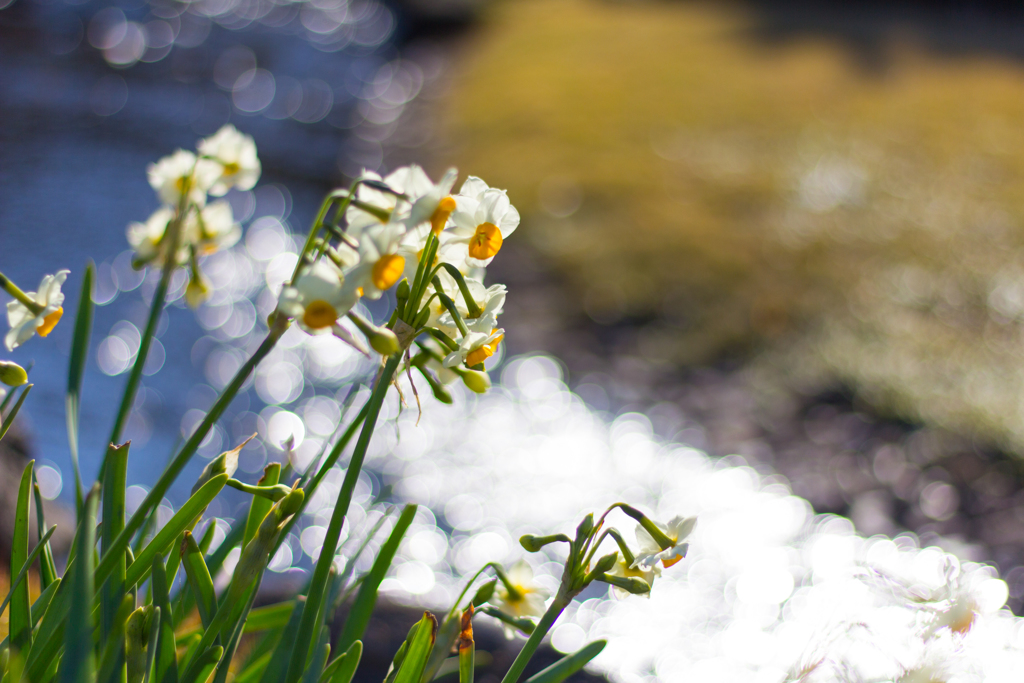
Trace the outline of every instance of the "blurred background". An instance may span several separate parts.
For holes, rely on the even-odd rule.
[[[569,387],[601,417],[642,412],[658,436],[781,474],[818,511],[846,515],[863,535],[907,532],[998,566],[1018,614],[1024,597],[1024,366],[1024,69],[1024,12],[1011,3],[917,1],[844,3],[563,0],[192,0],[0,0],[0,269],[28,290],[57,267],[69,267],[68,302],[74,301],[85,259],[98,263],[97,313],[82,416],[83,471],[93,475],[139,337],[154,276],[132,271],[123,229],[158,206],[145,178],[146,164],[231,122],[256,140],[265,172],[257,189],[228,196],[247,231],[241,246],[207,264],[218,294],[195,315],[182,305],[179,280],[128,431],[134,442],[130,477],[138,486],[198,420],[254,342],[291,263],[292,232],[304,232],[324,192],[365,167],[381,171],[415,160],[436,176],[451,164],[507,189],[524,222],[490,270],[493,281],[508,283],[506,357],[546,351],[558,359]],[[281,453],[273,446],[301,427],[300,457],[312,459],[344,407],[351,384],[371,369],[342,346],[294,338],[271,359],[202,449],[207,458],[257,430],[267,445],[247,448],[241,467],[250,474]],[[20,431],[25,446],[51,470],[49,496],[67,500],[70,470],[62,406],[70,325],[9,355],[32,368],[35,389]],[[386,480],[370,474],[366,499]]]

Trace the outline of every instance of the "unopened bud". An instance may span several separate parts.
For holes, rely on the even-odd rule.
[[[594,567],[594,571],[598,573],[604,573],[610,570],[615,564],[618,557],[618,552],[612,552],[600,558]]]
[[[632,594],[639,595],[650,593],[650,585],[641,579],[633,577],[622,577],[605,574],[597,578],[600,580],[627,591]]]
[[[498,580],[495,578],[482,585],[477,591],[472,599],[471,604],[478,607],[488,602],[493,596]]]
[[[487,373],[474,370],[467,370],[461,374],[462,382],[472,391],[479,394],[485,394],[491,387],[491,381]]]
[[[28,376],[26,371],[18,364],[8,361],[0,361],[0,382],[8,386],[15,387],[24,384],[28,381]]]
[[[526,534],[521,537],[519,541],[523,548],[530,552],[536,552],[548,544],[556,542],[571,542],[569,538],[563,534],[559,534],[539,537],[530,534]]]
[[[376,351],[383,356],[389,356],[400,351],[400,345],[397,337],[394,332],[386,328],[378,328],[375,334],[368,337],[371,347]]]
[[[196,309],[209,298],[210,288],[204,277],[196,271],[190,279],[185,292],[185,298],[190,308]]]
[[[410,287],[409,283],[407,279],[402,279],[398,284],[396,290],[396,298],[400,301],[404,301],[408,299],[410,294]]]

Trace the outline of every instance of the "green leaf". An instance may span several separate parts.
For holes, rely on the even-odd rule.
[[[217,599],[212,578],[203,557],[201,550],[190,532],[187,529],[184,533],[184,540],[180,550],[187,579],[196,598],[201,620],[204,628],[208,628],[217,609]]]
[[[76,509],[81,513],[82,497],[78,450],[79,443],[78,438],[79,410],[84,372],[86,364],[93,319],[93,305],[92,294],[95,266],[90,260],[85,267],[76,316],[69,366],[68,385],[66,396],[66,416],[68,437],[75,482]]]
[[[27,384],[24,388],[14,406],[0,424],[0,439],[1,441],[9,429],[33,386],[33,384]],[[11,397],[15,390],[11,389]]]
[[[284,683],[297,683],[304,669],[313,635],[317,629],[330,570],[333,565],[343,524],[376,423],[379,412],[402,358],[401,353],[390,356],[378,378],[368,403],[367,413],[329,522],[322,547],[311,578],[296,642],[300,645],[293,650],[287,673]]]
[[[207,413],[200,425],[186,441],[179,452],[175,454],[138,508],[126,523],[125,528],[116,540],[115,545],[127,545],[134,534],[141,528],[151,512],[158,506],[174,481],[192,457],[215,423],[222,415],[241,387],[247,380],[254,369],[271,351],[284,331],[284,327],[275,326],[250,358],[241,367]],[[148,557],[146,573],[149,571],[148,562],[152,559]]]
[[[286,674],[303,610],[296,607],[304,601],[304,596],[298,596],[295,601],[296,606],[292,611],[285,627],[261,678],[261,683],[277,683]]]
[[[153,604],[160,609],[159,623],[157,627],[159,631],[159,638],[157,642],[154,663],[153,683],[177,683],[178,677],[175,637],[173,627],[173,619],[170,605],[168,584],[163,561],[159,555],[153,559],[151,578],[151,586],[153,598]]]
[[[111,623],[111,630],[109,636],[105,640],[97,677],[98,683],[120,683],[124,666],[124,635],[127,621],[135,607],[134,600],[131,595],[124,595]]]
[[[191,663],[189,667],[193,672],[186,671],[186,677],[182,679],[181,683],[194,683],[207,680],[213,668],[222,657],[224,652],[224,648],[220,646],[214,646],[195,656],[195,661]]]
[[[333,668],[334,672],[330,679],[330,683],[350,683],[357,669],[360,662],[363,648],[361,641],[355,641],[332,665],[327,667],[328,671]]]
[[[338,640],[337,650],[345,650],[354,642],[361,639],[368,623],[375,604],[379,587],[389,569],[403,537],[414,519],[417,509],[416,504],[410,504],[404,508],[387,540],[383,545],[370,571],[364,578],[348,615],[343,632]]]
[[[111,444],[108,448],[102,490],[102,520],[100,526],[101,551],[106,553],[124,526],[125,510],[126,475],[129,452],[129,443],[118,446]],[[100,624],[101,642],[106,639],[111,630],[114,617],[120,605],[125,589],[126,558],[123,549],[114,562],[112,572],[102,586],[100,599],[101,603]]]
[[[435,617],[429,612],[424,612],[424,616],[417,624],[407,640],[408,646],[406,652],[395,679],[395,683],[418,683],[435,640],[438,625]]]
[[[267,651],[248,663],[246,667],[235,677],[234,683],[254,683],[263,672],[273,655],[273,651]]]
[[[560,683],[581,669],[602,651],[607,644],[606,640],[597,640],[585,646],[575,653],[566,656],[529,678],[525,683]]]
[[[330,635],[328,627],[324,626],[321,630],[321,634],[311,659],[307,666],[302,679],[303,683],[318,683],[329,658],[331,648],[329,643]]]
[[[65,584],[69,586],[70,607],[64,635],[64,652],[59,671],[60,683],[92,683],[95,679],[95,659],[92,644],[92,616],[94,600],[94,555],[96,520],[100,494],[99,484],[95,484],[83,504],[83,515],[78,533],[76,558],[70,581]]]
[[[253,496],[246,521],[242,543],[243,547],[249,543],[256,534],[259,526],[273,505],[272,501],[260,496]],[[281,463],[272,463],[265,468],[264,473],[258,482],[257,486],[272,486],[280,483]]]
[[[36,474],[33,469],[33,494],[35,503],[37,522],[38,543],[42,546],[42,554],[40,558],[40,584],[41,590],[45,590],[58,576],[49,540],[43,540],[43,531],[46,527],[42,498]]]
[[[31,487],[34,461],[30,461],[23,471],[16,505],[10,562],[10,568],[28,569],[29,545],[29,528],[31,504]],[[32,631],[28,582],[24,580],[12,587],[10,601],[11,609],[9,619],[9,628],[11,648],[16,652],[27,653],[32,643]]]
[[[246,621],[243,633],[250,633],[278,628],[286,626],[295,608],[295,601],[287,601],[251,610]]]
[[[125,586],[129,588],[142,581],[150,572],[153,559],[168,552],[175,539],[201,515],[224,486],[229,476],[225,473],[214,477],[192,496],[188,500],[157,533],[152,540],[138,555],[136,559],[126,570]],[[108,553],[104,555],[96,571],[97,581],[104,580],[115,565],[109,553],[123,552],[129,539],[123,532],[118,537]],[[118,548],[118,542],[123,543],[123,548]]]
[[[23,563],[21,569],[12,582],[8,593],[0,607],[0,614],[3,613],[15,592],[27,575],[31,566],[44,547],[45,542],[49,540],[56,528],[55,526],[49,529],[27,558]],[[14,633],[13,627],[9,633]]]
[[[155,662],[160,636],[160,630],[161,608],[152,605],[152,610],[149,617],[149,641],[146,648],[147,654],[144,681],[146,683],[152,683],[155,669]]]
[[[472,607],[462,615],[461,624],[461,634],[459,640],[458,649],[459,683],[473,683],[475,672],[475,642],[473,637],[472,620],[473,611]]]
[[[428,659],[421,677],[421,683],[428,683],[434,679],[441,667],[449,656],[460,634],[460,627],[461,613],[457,609],[454,614],[447,617],[439,627],[434,646]]]

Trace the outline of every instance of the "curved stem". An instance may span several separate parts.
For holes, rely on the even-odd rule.
[[[25,306],[35,315],[39,315],[45,308],[33,300],[4,275],[0,272],[0,287],[10,295]]]
[[[523,672],[545,636],[568,604],[569,600],[559,591],[555,598],[503,678],[501,683],[517,683]]]

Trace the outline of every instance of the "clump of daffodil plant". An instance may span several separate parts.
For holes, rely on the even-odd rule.
[[[159,282],[95,484],[85,489],[77,463],[78,408],[91,328],[93,266],[86,267],[74,325],[66,406],[77,518],[74,549],[63,573],[57,571],[32,462],[23,471],[16,505],[11,556],[11,590],[0,611],[9,608],[9,637],[0,644],[0,672],[4,681],[80,683],[225,683],[231,680],[266,683],[349,683],[358,667],[364,631],[395,550],[416,514],[416,504],[404,506],[369,572],[355,577],[356,561],[381,526],[367,530],[364,545],[336,566],[342,529],[383,402],[398,373],[416,371],[443,403],[454,400],[446,385],[460,379],[471,391],[483,393],[491,387],[485,366],[505,336],[497,321],[507,297],[503,284],[485,284],[486,269],[521,220],[505,193],[470,175],[456,192],[457,172],[452,168],[436,183],[418,166],[402,167],[383,178],[368,171],[325,198],[268,322],[265,339],[236,373],[130,514],[125,498],[129,445],[121,440],[174,272],[184,267],[190,279],[184,295],[191,306],[200,306],[211,288],[201,272],[202,256],[232,246],[242,232],[223,196],[230,188],[251,189],[262,170],[253,139],[229,125],[197,144],[197,152],[179,150],[150,166],[147,175],[162,204],[148,219],[127,228],[136,267],[159,270]],[[255,435],[207,462],[186,500],[169,518],[157,517],[163,499],[243,386],[292,324],[311,335],[335,335],[382,362],[363,408],[338,429],[321,456],[302,472],[291,462],[269,464],[257,482],[236,479],[239,453]],[[571,547],[560,588],[549,604],[526,562],[508,569],[491,563],[496,576],[459,608],[476,575],[440,624],[429,612],[414,626],[394,659],[387,683],[425,683],[440,675],[454,647],[460,683],[474,680],[473,614],[476,608],[531,636],[504,681],[516,682],[540,641],[570,600],[595,580],[631,594],[648,594],[655,575],[683,555],[692,519],[658,525],[628,506],[618,505],[641,524],[639,552],[630,551],[618,533],[587,516],[573,540],[563,535],[521,540],[529,551],[560,540]],[[312,497],[355,439],[314,568],[300,596],[258,609],[253,606],[265,570]],[[12,350],[35,335],[46,337],[62,318],[66,269],[44,277],[36,292],[26,292],[0,274],[0,286],[9,294],[7,348]],[[0,404],[1,439],[29,394],[28,373],[16,363],[0,360],[0,382],[12,388]],[[211,549],[217,526],[206,512],[226,486],[249,495],[249,506],[216,548]],[[604,645],[600,640],[548,668],[544,681],[558,683],[596,655]],[[386,297],[395,304],[385,319],[374,322],[358,312],[358,302]],[[334,641],[330,629],[340,604],[352,597],[352,603]],[[618,551],[593,559],[608,535],[620,545]],[[39,593],[32,599],[27,575],[38,564]],[[243,632],[259,639],[255,647],[238,648]],[[212,577],[228,575],[219,592]]]

